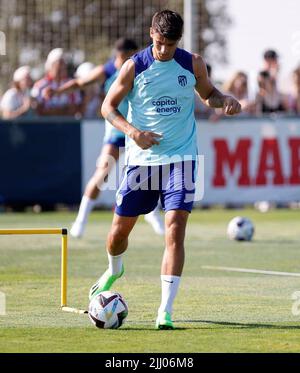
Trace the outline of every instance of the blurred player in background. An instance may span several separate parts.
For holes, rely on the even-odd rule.
[[[105,290],[109,290],[116,279],[120,278],[124,272],[122,257],[128,246],[128,237],[140,214],[146,214],[156,206],[160,197],[165,214],[165,250],[162,261],[161,274],[162,297],[156,321],[156,329],[173,329],[172,314],[172,307],[178,288],[184,264],[184,240],[187,221],[193,205],[195,189],[195,179],[197,155],[196,126],[194,111],[194,89],[211,108],[223,108],[225,114],[232,115],[241,112],[241,106],[235,98],[220,93],[209,80],[205,63],[201,57],[178,48],[178,44],[183,32],[183,21],[180,15],[170,10],[164,10],[154,15],[150,32],[153,44],[135,55],[124,64],[118,77],[111,87],[102,106],[102,115],[117,128],[126,134],[126,154],[127,164],[121,184],[116,196],[116,208],[111,228],[107,240],[107,249],[109,265],[108,269],[90,289],[90,299]],[[117,109],[126,95],[129,102],[129,120]],[[177,161],[171,160],[176,155]],[[139,177],[140,184],[135,184]]]
[[[71,228],[70,233],[72,236],[77,238],[82,236],[90,213],[94,207],[102,185],[113,166],[112,158],[116,161],[119,159],[120,149],[125,146],[125,137],[124,133],[118,130],[106,120],[105,123],[105,131],[104,142],[96,171],[88,183],[84,192],[77,217]],[[121,38],[116,41],[114,49],[114,57],[105,64],[97,66],[84,77],[79,77],[68,82],[55,90],[49,89],[44,91],[44,97],[53,97],[71,92],[79,89],[83,90],[88,86],[96,82],[103,84],[105,93],[107,93],[110,87],[117,77],[122,66],[138,49],[137,45],[132,39]],[[157,234],[164,235],[164,227],[158,209],[156,209],[145,216],[145,220],[150,223]],[[119,109],[123,116],[127,117],[128,105],[128,101],[124,98],[119,104]]]

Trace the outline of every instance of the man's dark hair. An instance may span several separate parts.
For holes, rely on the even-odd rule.
[[[261,71],[259,72],[259,76],[265,79],[269,79],[271,77],[269,72],[266,70]]]
[[[154,32],[158,32],[160,34],[164,37],[171,40],[178,40],[182,37],[183,31],[183,20],[181,16],[177,13],[173,11],[169,10],[164,10],[159,12],[155,13],[152,19],[152,28]]]
[[[278,59],[278,55],[276,51],[274,50],[273,50],[269,49],[271,50],[267,50],[263,53],[265,54],[263,55],[265,60],[270,59],[274,59],[274,60]]]
[[[138,49],[138,47],[135,41],[131,39],[123,38],[119,38],[115,43],[115,50],[119,52],[125,52],[134,51]]]

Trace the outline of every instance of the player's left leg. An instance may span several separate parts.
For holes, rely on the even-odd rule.
[[[196,166],[195,161],[186,161],[172,164],[168,166],[162,166],[162,181],[161,200],[163,209],[166,211],[165,220],[166,233],[165,234],[165,250],[162,262],[161,273],[161,283],[162,293],[161,304],[158,311],[158,316],[156,322],[156,329],[174,329],[172,318],[172,306],[177,293],[184,264],[184,242],[186,226],[189,214],[192,210],[195,190],[195,174]]]
[[[165,237],[165,244],[166,244],[161,267],[161,285],[162,293],[161,304],[158,311],[158,315],[156,323],[156,329],[174,329],[173,323],[171,318],[173,303],[177,293],[184,264],[184,245],[185,231],[188,218],[190,212],[183,210],[171,210],[166,212],[165,221],[166,230]]]

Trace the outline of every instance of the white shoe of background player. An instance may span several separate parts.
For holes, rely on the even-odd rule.
[[[79,238],[83,235],[85,227],[85,223],[81,222],[75,221],[72,226],[70,230],[70,235],[75,238]]]
[[[152,227],[154,229],[155,233],[159,235],[163,235],[165,234],[164,223],[160,215],[158,207],[152,211],[144,216],[145,221],[149,223]]]

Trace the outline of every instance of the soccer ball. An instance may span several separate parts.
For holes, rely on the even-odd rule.
[[[227,229],[227,233],[229,238],[233,240],[242,241],[251,241],[252,238],[254,233],[254,226],[250,219],[243,217],[237,216],[232,219],[229,223]]]
[[[115,292],[107,291],[103,291],[93,298],[90,303],[89,306],[88,314],[91,321],[97,328],[114,329],[118,328],[121,326],[128,314],[128,308],[126,303],[120,294]]]

